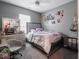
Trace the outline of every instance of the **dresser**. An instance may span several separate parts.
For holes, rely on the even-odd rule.
[[[25,38],[25,34],[23,33],[20,34],[16,33],[18,34],[6,35],[1,35],[1,40],[0,38],[1,42],[1,43],[5,43],[10,40],[18,40],[22,42],[23,42],[23,45],[25,43],[26,39]]]

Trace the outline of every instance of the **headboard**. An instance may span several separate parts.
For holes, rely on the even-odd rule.
[[[31,31],[31,29],[39,28],[43,28],[42,27],[41,23],[29,22],[31,23],[27,23],[27,33]]]

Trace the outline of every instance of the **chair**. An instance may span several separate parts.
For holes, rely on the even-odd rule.
[[[22,56],[22,54],[20,52],[24,46],[25,44],[25,38],[23,34],[17,34],[13,35],[13,36],[8,38],[7,43],[8,41],[9,48],[11,52],[11,59],[14,59],[16,55],[18,55]]]

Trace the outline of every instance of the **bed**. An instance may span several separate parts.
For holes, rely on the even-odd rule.
[[[45,31],[44,30],[41,25],[41,23],[27,23],[27,33],[28,31],[27,38],[27,42],[33,45],[33,46],[39,50],[41,50],[45,55],[46,53],[47,58],[49,59],[50,56],[54,53],[61,47],[62,47],[63,42],[62,38],[61,33],[57,32],[53,32]]]

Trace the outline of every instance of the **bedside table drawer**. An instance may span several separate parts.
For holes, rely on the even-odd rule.
[[[68,47],[75,50],[78,50],[78,41],[77,43],[78,39],[77,38],[69,37],[65,37],[64,40],[64,47]]]

